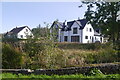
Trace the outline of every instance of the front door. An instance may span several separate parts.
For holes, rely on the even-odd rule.
[[[64,36],[64,41],[67,42],[68,38],[68,36]]]
[[[92,36],[92,44],[94,42],[94,38]]]

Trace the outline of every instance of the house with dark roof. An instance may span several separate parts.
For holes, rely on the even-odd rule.
[[[29,37],[33,37],[33,35],[29,27],[28,26],[24,26],[22,27],[18,27],[14,28],[10,31],[5,34],[4,37],[6,38],[19,39],[27,39]]]
[[[93,29],[92,25],[89,23],[88,22],[86,19],[80,19],[76,20],[67,22],[63,22],[63,23],[56,21],[54,21],[50,29],[50,32],[53,33],[55,32],[56,35],[54,35],[59,42],[72,42],[87,43],[93,43],[99,41],[99,42],[103,42],[103,38],[101,34],[100,29]]]

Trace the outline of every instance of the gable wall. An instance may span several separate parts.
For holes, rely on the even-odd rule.
[[[83,33],[82,40],[83,38],[82,43],[91,43],[92,41],[92,36],[94,41],[94,30],[92,26],[90,25],[92,24],[86,24],[83,30]],[[85,36],[88,36],[88,39],[85,39]],[[91,33],[90,31],[90,27],[92,31]],[[91,35],[91,40],[90,38]],[[87,31],[87,29],[88,29],[88,30]]]
[[[28,36],[32,35],[33,36],[32,32],[26,27],[24,29],[20,31],[17,35],[17,38],[22,39],[27,39],[27,35],[30,35]],[[23,38],[21,38],[21,35],[23,35]],[[26,32],[26,28],[28,31],[29,32]]]
[[[81,43],[81,30],[79,30],[80,27],[79,26],[75,21],[71,27],[71,30],[69,31],[64,31],[64,36],[68,36],[68,42],[71,42],[71,36],[80,36],[79,39]],[[73,28],[76,28],[77,26],[77,31],[78,33],[77,34],[73,34]],[[63,41],[64,41],[64,40],[63,39]]]

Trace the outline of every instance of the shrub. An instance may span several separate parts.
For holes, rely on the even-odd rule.
[[[105,48],[107,49],[101,49],[101,51],[99,51],[96,57],[97,62],[100,63],[104,63],[115,62],[116,61],[117,63],[118,59],[118,58],[116,50],[109,48]]]
[[[10,45],[8,44],[4,44],[3,42],[2,51],[2,68],[21,68],[21,67],[23,63],[23,58],[22,53],[18,50],[14,48]]]
[[[85,62],[88,63],[103,63],[116,62],[118,61],[118,58],[117,51],[109,47],[108,48],[97,50],[97,52],[96,52],[93,54],[94,53],[86,54],[85,58]]]
[[[37,39],[28,39],[25,45],[26,59],[27,57],[25,64],[26,64],[26,68],[34,69],[45,68],[59,68],[64,65],[64,61],[63,57],[64,57],[63,53],[64,52],[59,49],[59,47],[58,49],[54,43],[47,38],[42,38]]]
[[[76,43],[68,43],[62,42],[64,43],[55,43],[57,44],[59,48],[64,49],[78,49],[91,50],[96,50],[100,49],[104,47],[104,44],[96,43],[91,43],[87,44],[86,42],[86,44]]]

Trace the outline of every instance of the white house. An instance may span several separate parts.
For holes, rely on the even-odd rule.
[[[23,39],[27,39],[29,37],[33,37],[33,35],[29,27],[28,26],[24,26],[22,27],[18,27],[14,28],[10,31],[8,32],[4,35],[6,39],[7,38],[14,38]]]
[[[55,21],[53,23],[50,30],[51,33],[54,33],[54,30],[57,32],[56,35],[57,40],[60,42],[72,42],[87,43],[96,43],[94,42],[98,41],[102,43],[103,41],[103,37],[101,36],[100,29],[93,29],[93,27],[88,22],[86,19],[82,19],[80,20],[76,20],[67,22],[66,26],[64,21],[64,23],[63,23]]]

